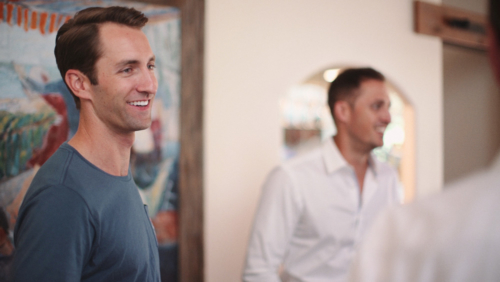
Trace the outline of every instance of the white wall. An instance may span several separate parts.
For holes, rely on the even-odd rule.
[[[443,53],[444,121],[444,182],[451,182],[475,171],[488,166],[494,158],[500,143],[500,111],[500,94],[492,75],[487,54],[483,52],[474,51],[452,46],[444,46]]]
[[[488,166],[496,155],[500,144],[500,111],[500,93],[492,75],[487,53],[453,46],[445,45],[443,49],[443,61],[444,151],[444,179],[445,183],[453,181],[473,172]],[[487,0],[443,0],[443,4],[487,15]]]
[[[207,0],[206,20],[205,151],[205,256],[206,282],[239,282],[243,264],[246,245],[262,183],[267,173],[278,163],[282,136],[279,121],[278,101],[294,83],[298,83],[324,67],[332,65],[369,65],[378,69],[394,82],[416,107],[416,129],[418,194],[423,195],[438,191],[442,183],[442,47],[439,39],[414,33],[412,0],[371,1],[367,0],[257,0],[251,1]]]

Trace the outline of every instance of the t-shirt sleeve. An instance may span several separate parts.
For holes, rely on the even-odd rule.
[[[13,281],[80,281],[83,267],[89,261],[95,231],[92,222],[92,218],[86,203],[75,191],[63,186],[52,186],[44,189],[37,194],[25,200],[20,211],[15,230],[14,238],[16,253],[14,258]]]

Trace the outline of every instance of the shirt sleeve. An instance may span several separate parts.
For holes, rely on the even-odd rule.
[[[255,216],[253,228],[250,237],[245,266],[243,274],[243,280],[247,282],[253,281],[266,282],[280,282],[278,270],[288,249],[294,230],[299,219],[302,207],[302,199],[289,174],[283,168],[278,168],[271,172],[263,188],[258,208]]]
[[[89,260],[93,237],[95,232],[91,223],[92,219],[87,206],[83,199],[74,191],[62,186],[55,186],[46,188],[24,202],[16,225],[14,237],[16,248],[16,253],[14,259],[13,281],[80,281],[83,267]]]

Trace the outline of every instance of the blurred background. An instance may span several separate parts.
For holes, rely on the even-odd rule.
[[[444,44],[439,38],[415,33],[413,4],[412,0],[364,1],[360,0],[344,1],[315,0],[311,1],[244,1],[206,0],[205,47],[204,139],[205,207],[205,277],[208,282],[239,281],[243,265],[247,242],[262,184],[267,174],[289,154],[285,149],[294,143],[298,134],[286,119],[285,104],[300,96],[297,89],[311,87],[310,79],[329,69],[350,66],[370,66],[382,71],[402,99],[413,111],[413,133],[406,134],[403,142],[413,142],[414,155],[409,162],[414,174],[413,189],[415,198],[438,192],[445,182],[456,180],[462,175],[487,166],[494,158],[500,139],[498,132],[500,118],[498,110],[500,94],[493,81],[485,52]],[[485,14],[487,0],[444,0],[426,2],[448,5]],[[309,132],[301,132],[307,136],[322,137],[322,108],[317,106],[319,120],[311,120]],[[314,94],[304,99],[309,103],[321,103],[321,94]],[[317,87],[310,92],[321,93]]]

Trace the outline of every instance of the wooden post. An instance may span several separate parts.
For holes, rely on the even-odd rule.
[[[204,22],[205,0],[176,0],[180,2],[181,18],[181,119],[181,135],[179,195],[180,200],[179,207],[179,282],[204,282],[204,261],[203,228],[204,224],[203,185],[203,118],[204,62]]]

